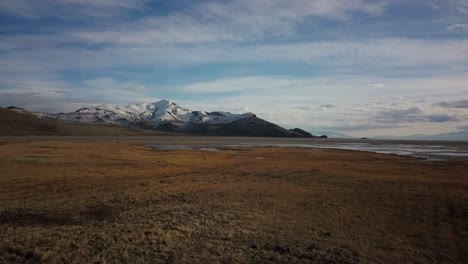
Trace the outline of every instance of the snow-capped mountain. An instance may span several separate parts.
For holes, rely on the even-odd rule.
[[[288,130],[277,125],[259,118],[253,113],[236,114],[220,111],[211,112],[199,111],[193,111],[179,106],[175,103],[167,100],[163,100],[152,103],[141,103],[132,105],[124,106],[106,104],[81,108],[73,112],[67,113],[58,113],[54,114],[41,112],[30,112],[42,119],[50,119],[67,123],[108,124],[123,125],[131,127],[135,127],[168,131],[190,134],[230,136],[251,136],[274,137],[315,137],[307,132],[298,128]],[[15,108],[14,111],[21,111]]]
[[[34,113],[40,117],[53,119],[69,123],[97,123],[95,122],[114,124],[124,124],[124,125],[141,122],[156,127],[162,123],[172,123],[178,127],[193,123],[222,124],[251,117],[256,115],[250,113],[242,114],[234,114],[227,112],[215,112],[193,111],[179,106],[175,103],[167,100],[163,100],[152,103],[141,103],[132,105],[124,106],[106,104],[90,107],[80,108],[74,112],[53,114],[43,113]]]

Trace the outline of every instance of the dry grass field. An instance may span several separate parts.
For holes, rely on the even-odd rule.
[[[346,151],[281,148],[226,149],[221,151],[171,150],[156,150],[139,143],[116,143],[49,141],[0,142],[0,263],[149,263],[393,263],[411,262],[420,263],[468,263],[468,161],[435,162],[403,157]]]

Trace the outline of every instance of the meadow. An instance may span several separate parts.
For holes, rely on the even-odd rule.
[[[0,263],[199,263],[394,263],[409,262],[466,263],[468,259],[468,160],[432,161],[387,155],[349,151],[267,147],[245,148],[230,147],[217,151],[155,149],[136,141],[61,140],[51,138],[0,140]]]

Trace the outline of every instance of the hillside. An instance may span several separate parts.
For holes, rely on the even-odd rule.
[[[0,136],[112,136],[161,135],[168,133],[158,131],[139,128],[129,128],[124,126],[107,124],[75,124],[65,123],[49,119],[41,119],[25,110],[20,108],[12,108],[8,109],[0,107]]]
[[[223,136],[242,136],[265,137],[315,137],[307,132],[297,128],[296,129],[288,130],[277,125],[254,116],[249,117],[224,124],[207,125],[209,124],[200,125],[202,124],[192,124],[188,129],[189,133],[196,134],[216,135]]]
[[[145,129],[174,133],[219,136],[243,136],[266,137],[317,137],[297,127],[289,130],[275,124],[262,119],[251,113],[236,114],[223,111],[215,111],[211,112],[201,111],[194,111],[180,106],[173,102],[165,100],[160,101],[151,103],[142,103],[125,106],[106,104],[81,108],[73,112],[65,113],[57,113],[31,112],[41,119],[57,121],[67,124],[107,125],[122,126],[130,128]],[[28,112],[23,109],[19,108],[12,109],[21,112]]]
[[[11,109],[0,108],[0,135],[20,136],[25,135],[71,135],[70,131],[65,124],[56,121],[50,120],[46,120],[40,119],[34,115],[30,113],[10,110]]]

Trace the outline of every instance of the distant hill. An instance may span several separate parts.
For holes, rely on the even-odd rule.
[[[41,112],[31,112],[42,120],[59,121],[66,124],[90,124],[118,125],[128,127],[140,128],[175,133],[205,135],[230,136],[282,137],[316,137],[308,132],[298,128],[288,130],[275,124],[259,118],[253,113],[236,114],[220,111],[207,112],[203,111],[194,111],[181,107],[173,102],[165,100],[152,103],[142,103],[125,106],[113,105],[107,104],[90,107],[81,108],[73,112],[67,113],[58,113],[54,114]],[[23,109],[17,108],[12,108],[12,110],[22,113],[27,112]]]
[[[145,135],[156,135],[167,134],[167,133],[137,128],[130,128],[122,126],[110,125],[74,124],[67,124],[58,121],[47,119],[41,119],[29,112],[21,108],[16,107],[0,108],[0,136],[122,136]]]
[[[14,136],[29,135],[71,135],[65,124],[56,121],[39,119],[38,117],[20,108],[11,107],[8,109],[0,108],[0,135],[10,135]]]
[[[313,130],[312,133],[320,134],[322,135],[326,135],[330,138],[351,138],[353,137],[346,134],[332,131],[324,130]]]
[[[313,135],[299,128],[288,130],[277,125],[254,116],[248,117],[226,123],[214,124],[203,124],[193,123],[188,126],[186,132],[193,134],[199,134],[223,136],[243,136],[276,137],[314,137]]]

